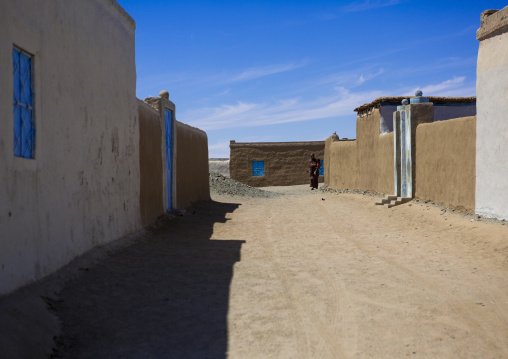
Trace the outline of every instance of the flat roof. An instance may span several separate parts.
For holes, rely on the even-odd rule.
[[[355,112],[363,111],[364,110],[375,107],[382,103],[386,103],[401,104],[402,99],[409,99],[417,96],[393,96],[391,97],[380,97],[369,103],[364,104],[354,109]],[[476,103],[476,97],[449,97],[427,96],[423,96],[429,98],[429,101],[436,104],[455,103]]]
[[[275,146],[293,146],[316,145],[325,145],[325,141],[306,141],[284,142],[237,142],[231,139],[230,143],[230,147],[233,146],[233,147],[240,146],[268,146],[266,145]]]

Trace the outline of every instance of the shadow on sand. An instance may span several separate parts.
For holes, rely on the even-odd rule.
[[[54,305],[56,314],[61,319],[63,335],[59,338],[54,357],[75,358],[225,358],[227,350],[227,319],[230,283],[232,278],[234,264],[240,260],[241,240],[211,240],[214,224],[226,222],[226,214],[234,211],[240,205],[215,202],[204,202],[195,207],[195,213],[174,219],[163,218],[142,238],[132,245],[118,249],[90,268],[81,268],[80,274],[66,283],[58,295],[60,300]]]

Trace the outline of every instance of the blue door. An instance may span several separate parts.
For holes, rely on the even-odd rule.
[[[172,207],[172,176],[173,142],[173,115],[171,110],[165,109],[165,129],[166,161],[166,180],[167,204],[166,209],[171,211]]]

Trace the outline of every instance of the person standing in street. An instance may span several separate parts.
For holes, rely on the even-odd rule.
[[[311,190],[318,189],[319,170],[320,164],[320,160],[316,159],[314,154],[313,153],[310,155],[309,166],[310,180],[310,184]]]

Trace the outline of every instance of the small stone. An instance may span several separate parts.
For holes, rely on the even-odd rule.
[[[159,97],[167,99],[169,99],[169,92],[165,90],[162,90],[161,92],[160,90]]]

